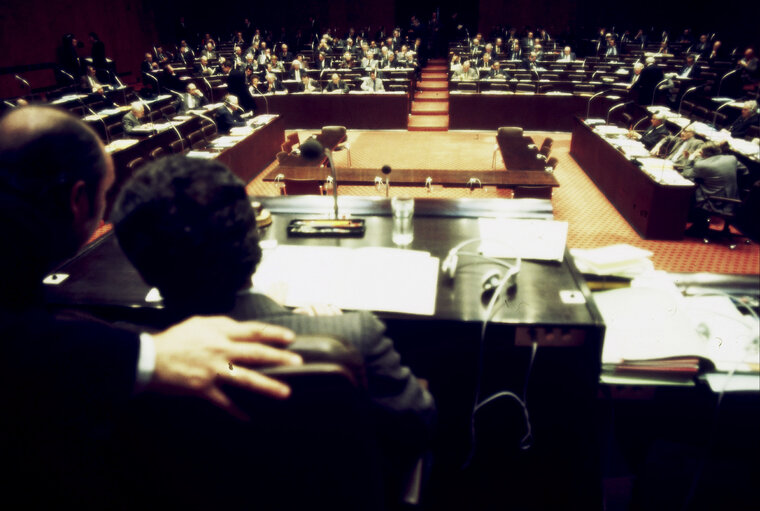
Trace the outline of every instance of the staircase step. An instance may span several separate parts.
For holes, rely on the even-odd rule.
[[[409,131],[448,131],[449,119],[449,115],[409,115],[408,128]]]
[[[435,66],[431,66],[429,65],[422,69],[422,72],[435,72],[439,73],[448,71],[448,69],[446,65]]]
[[[414,95],[413,101],[443,101],[448,102],[449,98],[449,91],[417,91]]]
[[[448,81],[423,81],[417,83],[418,90],[427,91],[448,91]]]
[[[422,72],[421,77],[422,81],[437,80],[448,80],[448,73],[428,72]]]
[[[449,110],[449,106],[448,102],[425,101],[419,102],[412,102],[412,109],[411,107],[412,114],[444,115],[448,115]]]

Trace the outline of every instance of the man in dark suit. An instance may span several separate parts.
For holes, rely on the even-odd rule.
[[[754,100],[749,100],[743,104],[740,116],[735,120],[729,128],[729,131],[732,137],[737,138],[742,138],[746,136],[750,126],[760,124],[760,117],[757,112],[758,108],[757,102]]]
[[[271,334],[277,342],[292,338],[292,332],[269,325],[236,323],[224,318],[196,318],[152,335],[120,329],[86,316],[53,315],[43,301],[45,275],[74,254],[91,237],[106,207],[106,192],[114,180],[113,162],[94,131],[67,113],[44,107],[16,108],[0,120],[0,231],[5,239],[12,240],[14,249],[0,251],[1,266],[14,269],[0,281],[0,382],[3,419],[0,423],[0,452],[13,470],[3,475],[4,496],[31,508],[46,509],[61,508],[98,509],[122,507],[120,481],[115,480],[117,462],[109,457],[113,426],[135,394],[156,393],[200,398],[233,412],[223,381],[276,397],[286,397],[288,388],[242,365],[233,372],[219,370],[232,362],[298,363],[298,357],[257,343],[239,342],[263,340]]]
[[[651,126],[641,135],[640,140],[645,147],[649,150],[653,149],[656,144],[665,136],[669,135],[669,132],[667,128],[664,124],[664,117],[660,114],[654,114],[651,119]]]
[[[277,76],[273,73],[267,73],[265,77],[264,88],[266,93],[270,93],[283,92],[286,90]]]
[[[678,72],[677,77],[680,78],[696,79],[699,78],[700,70],[698,65],[693,54],[688,54],[686,58],[684,65]]]
[[[227,75],[227,89],[229,94],[237,97],[240,107],[245,111],[249,111],[255,109],[255,103],[246,85],[246,79],[244,71],[239,69],[234,69],[233,70],[228,60],[222,64],[223,73]]]
[[[246,121],[242,118],[238,98],[232,94],[228,94],[225,99],[224,104],[216,110],[217,122],[217,131],[221,134],[229,134],[232,127],[239,127],[246,126]]]
[[[509,74],[505,70],[501,70],[500,63],[497,59],[493,64],[491,68],[488,73],[487,78],[489,79],[493,79],[497,80],[501,79],[503,80],[507,80],[511,78]]]
[[[560,56],[557,60],[563,62],[571,62],[576,60],[576,56],[574,52],[573,53],[570,46],[565,46],[562,53]]]
[[[646,61],[646,65],[641,71],[636,80],[630,88],[638,93],[637,101],[641,105],[648,105],[652,104],[655,98],[656,90],[657,85],[662,82],[664,75],[663,71],[657,66],[653,57],[647,57]]]
[[[145,114],[143,102],[136,101],[131,104],[131,109],[122,119],[122,123],[125,134],[132,135],[135,129],[142,125],[142,120]]]
[[[140,170],[133,180],[125,185],[115,205],[113,217],[116,231],[121,247],[149,285],[156,286],[163,298],[166,311],[172,319],[194,314],[228,314],[234,318],[256,319],[286,326],[298,333],[334,336],[361,352],[366,368],[369,397],[377,411],[383,418],[381,433],[395,439],[404,438],[404,444],[420,454],[431,430],[434,413],[433,399],[407,367],[403,366],[391,340],[384,336],[384,327],[375,316],[365,311],[320,317],[313,317],[289,311],[265,295],[250,292],[251,278],[261,257],[255,214],[242,181],[220,162],[175,156],[153,162]]]
[[[334,73],[331,78],[331,81],[327,85],[324,90],[324,92],[340,92],[347,93],[349,92],[349,88],[348,84],[344,81],[340,79],[340,75],[338,73]]]
[[[184,114],[190,110],[198,109],[208,104],[208,100],[198,88],[195,84],[191,82],[186,86],[186,93],[182,95],[182,99],[179,110],[179,114]]]

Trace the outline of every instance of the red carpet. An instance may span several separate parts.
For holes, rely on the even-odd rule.
[[[552,154],[560,160],[555,171],[560,187],[554,192],[553,203],[556,219],[570,222],[568,246],[572,248],[591,248],[619,243],[625,243],[654,252],[653,261],[656,269],[672,272],[706,272],[736,274],[760,274],[760,246],[756,243],[741,245],[733,252],[725,245],[705,245],[701,240],[687,239],[680,241],[643,241],[598,190],[569,154],[570,133],[530,132],[534,140],[539,145],[547,135],[554,139]],[[378,167],[387,164],[396,170],[406,168],[471,169],[490,169],[495,141],[495,133],[477,131],[419,132],[348,130],[353,166],[359,168]],[[462,197],[511,198],[511,191],[489,188],[470,191],[465,188],[445,188],[434,183],[432,193],[422,187],[394,187],[391,173],[391,194],[457,198]],[[248,185],[248,192],[253,195],[276,195],[280,192],[273,183],[263,181],[262,176],[274,167],[274,163]],[[379,196],[385,194],[372,186],[339,186],[340,195]],[[346,164],[346,154],[338,153],[335,158],[338,169]],[[496,168],[504,168],[499,153],[496,154]],[[303,141],[311,132],[298,132]],[[465,172],[462,181],[468,180]]]

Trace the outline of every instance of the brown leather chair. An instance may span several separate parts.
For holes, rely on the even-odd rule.
[[[323,181],[319,180],[305,179],[283,178],[282,182],[284,186],[281,189],[281,195],[324,195]]]
[[[347,140],[347,129],[343,126],[326,126],[322,128],[320,136],[318,138],[325,148],[331,149],[333,153],[345,151],[347,155],[347,166],[351,168],[351,148],[350,144]]]
[[[304,358],[303,366],[266,368],[260,372],[289,384],[292,392],[288,400],[274,400],[229,387],[225,389],[237,407],[253,420],[241,421],[205,402],[189,399],[144,395],[136,399],[131,413],[118,432],[124,483],[127,489],[125,507],[130,508],[150,501],[151,507],[211,509],[233,506],[251,509],[301,510],[308,509],[328,509],[338,511],[398,509],[404,481],[397,481],[399,473],[407,475],[414,467],[387,465],[396,461],[380,445],[370,402],[365,393],[366,379],[363,361],[355,349],[329,337],[307,337],[301,336],[289,348]]]

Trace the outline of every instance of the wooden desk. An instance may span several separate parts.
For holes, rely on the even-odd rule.
[[[553,173],[537,170],[514,171],[498,170],[443,170],[421,169],[395,169],[391,175],[391,185],[399,185],[424,186],[427,178],[432,178],[433,184],[458,187],[467,187],[471,178],[478,179],[482,186],[495,186],[499,188],[518,188],[522,186],[529,186],[558,187],[559,183]],[[287,178],[324,180],[331,173],[327,167],[289,166],[279,166],[268,173],[265,177],[264,181],[273,181],[280,174]],[[377,176],[385,177],[378,168],[336,168],[338,184],[363,185],[373,185]]]
[[[574,125],[573,119],[577,116],[585,116],[589,97],[576,95],[523,94],[501,94],[451,93],[449,99],[450,129],[472,129],[495,130],[502,126],[519,126],[526,130],[571,131]],[[592,116],[607,111],[608,101],[602,98],[597,98],[592,103]]]
[[[409,102],[409,94],[401,92],[371,93],[302,93],[266,95],[266,99],[259,95],[254,96],[257,113],[269,113],[282,115],[286,129],[312,129],[330,125],[340,125],[350,129],[406,129],[408,124]]]
[[[669,186],[658,183],[611,145],[597,135],[584,123],[576,117],[572,136],[570,153],[596,185],[637,233],[645,239],[674,240],[682,239],[685,229],[691,198],[694,192],[694,186]]]

